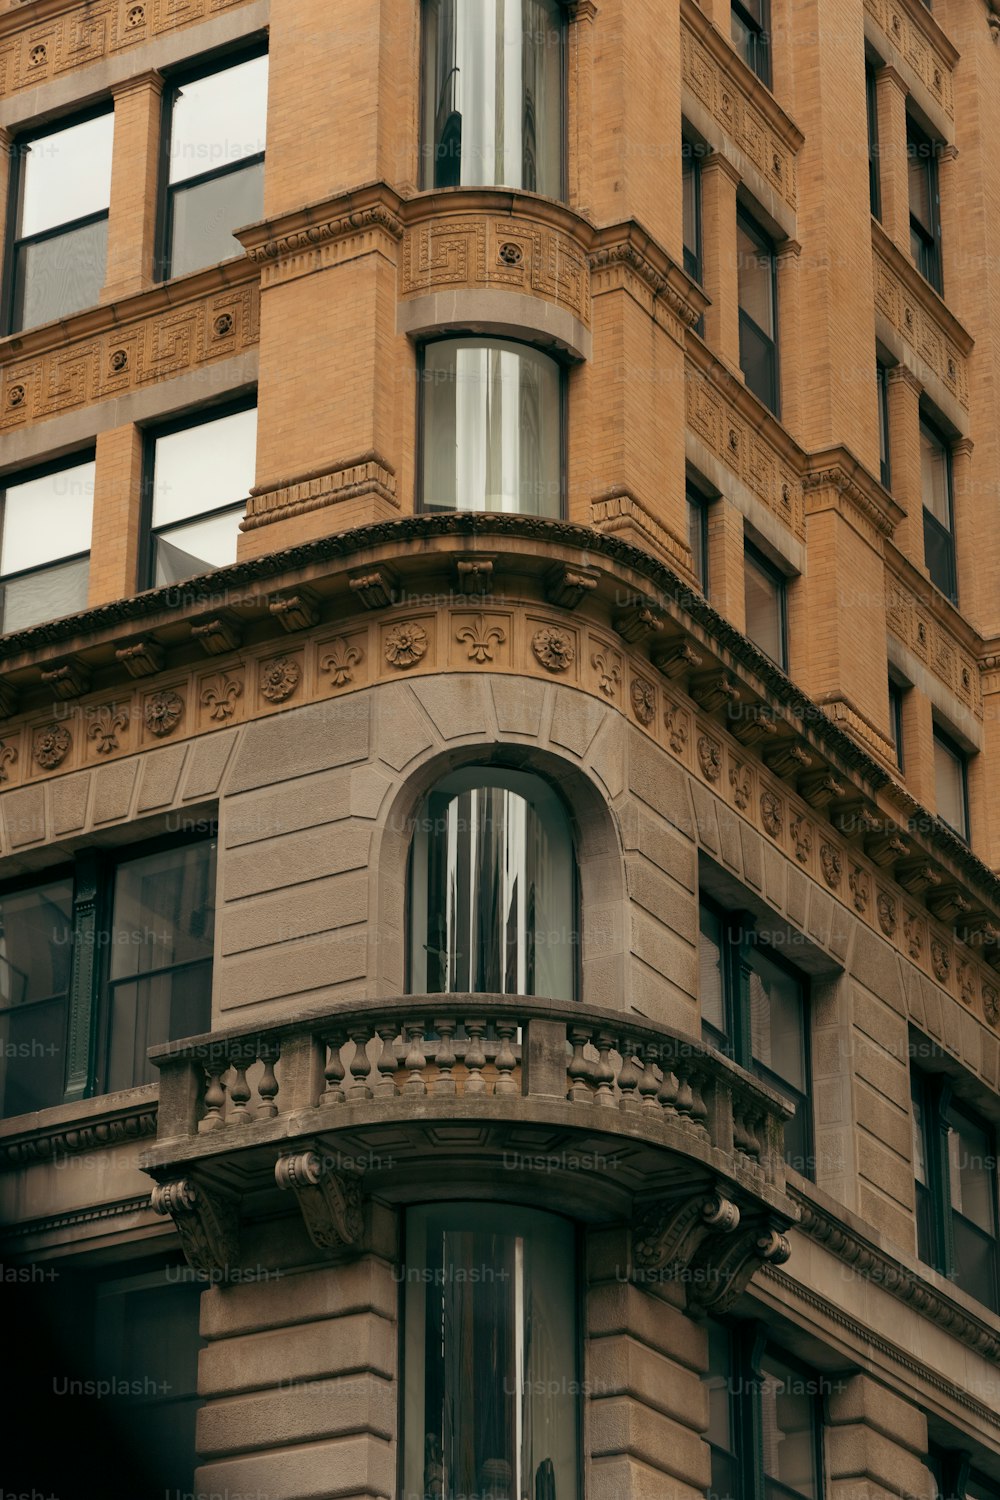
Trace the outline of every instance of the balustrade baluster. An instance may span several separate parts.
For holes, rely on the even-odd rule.
[[[252,1094],[246,1078],[247,1069],[256,1059],[255,1050],[245,1044],[235,1044],[230,1051],[230,1062],[235,1076],[229,1088],[229,1097],[231,1106],[228,1123],[245,1124],[253,1118],[247,1104]]]
[[[706,1123],[708,1115],[708,1110],[703,1096],[702,1087],[703,1081],[699,1070],[695,1069],[691,1073],[691,1089],[692,1093],[691,1112],[691,1118],[694,1124],[707,1133]]]
[[[485,1095],[488,1091],[486,1082],[481,1071],[487,1061],[482,1041],[487,1028],[487,1023],[484,1019],[466,1020],[465,1028],[468,1039],[465,1054],[465,1062],[468,1073],[464,1086],[464,1093],[475,1096]]]
[[[693,1104],[693,1095],[689,1070],[685,1068],[677,1072],[677,1090],[674,1105],[676,1112],[684,1118],[690,1118]]]
[[[504,1020],[496,1022],[496,1030],[500,1040],[500,1044],[495,1061],[498,1074],[494,1089],[495,1095],[510,1095],[519,1093],[518,1085],[510,1075],[518,1062],[510,1044],[518,1029],[518,1022]]]
[[[637,1047],[627,1035],[620,1039],[618,1046],[622,1060],[617,1081],[620,1097],[618,1101],[618,1108],[624,1112],[638,1112],[643,1106],[637,1091],[643,1073],[637,1065],[636,1057]]]
[[[455,1019],[445,1018],[436,1018],[433,1022],[433,1027],[439,1038],[434,1059],[438,1074],[431,1083],[429,1091],[434,1094],[455,1096],[457,1089],[453,1073],[453,1069],[457,1060],[452,1041],[457,1025]]]
[[[571,1025],[568,1029],[568,1036],[573,1048],[573,1054],[567,1066],[568,1075],[571,1081],[568,1091],[568,1098],[574,1102],[591,1103],[593,1099],[592,1083],[593,1079],[593,1063],[584,1056],[584,1048],[591,1043],[594,1028],[584,1025]]]
[[[424,1095],[427,1091],[423,1073],[425,1065],[425,1058],[423,1049],[424,1021],[406,1022],[405,1031],[409,1046],[404,1062],[408,1075],[403,1088],[404,1093],[411,1096]]]
[[[392,1099],[396,1096],[395,1078],[398,1068],[394,1047],[395,1040],[399,1032],[399,1025],[391,1022],[377,1023],[374,1029],[377,1036],[381,1041],[382,1047],[377,1063],[378,1078],[375,1084],[374,1093],[377,1098]]]
[[[279,1043],[263,1041],[258,1046],[258,1055],[263,1063],[263,1071],[258,1086],[258,1093],[261,1101],[258,1113],[259,1118],[275,1118],[279,1112],[275,1100],[280,1088],[275,1073],[275,1065],[280,1055]]]
[[[222,1060],[205,1061],[206,1088],[204,1097],[205,1111],[198,1130],[206,1132],[225,1127],[226,1122],[223,1115],[226,1099],[226,1088],[222,1081],[223,1077],[228,1070],[228,1061]]]
[[[348,1035],[354,1046],[354,1053],[350,1063],[351,1082],[346,1091],[347,1102],[361,1102],[373,1098],[372,1090],[368,1085],[368,1079],[372,1070],[367,1053],[367,1046],[371,1032],[371,1026],[366,1022],[358,1022],[348,1028]]]
[[[657,1049],[655,1044],[647,1043],[642,1049],[644,1064],[642,1075],[638,1084],[638,1092],[640,1096],[642,1108],[646,1110],[658,1110],[660,1106],[657,1099],[660,1083],[656,1076]]]
[[[615,1042],[614,1033],[601,1029],[596,1035],[595,1044],[599,1053],[599,1059],[596,1066],[597,1087],[595,1101],[597,1105],[607,1107],[615,1104],[612,1086],[614,1079],[614,1071],[610,1061],[609,1054]]]
[[[663,1067],[663,1077],[657,1096],[659,1104],[666,1113],[673,1115],[677,1113],[676,1103],[679,1090],[678,1078],[674,1071],[664,1062]]]
[[[325,1043],[327,1050],[327,1060],[324,1071],[326,1086],[320,1100],[320,1105],[329,1105],[343,1103],[345,1099],[345,1094],[342,1086],[345,1075],[345,1071],[341,1057],[341,1051],[345,1038],[345,1032],[339,1028],[326,1036]]]

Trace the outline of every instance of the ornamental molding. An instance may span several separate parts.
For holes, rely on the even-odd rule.
[[[241,530],[249,531],[269,523],[365,496],[373,496],[393,511],[399,508],[394,467],[374,450],[355,457],[338,461],[326,468],[272,485],[251,488]]]
[[[153,1189],[149,1203],[155,1213],[172,1219],[179,1236],[185,1258],[190,1267],[224,1281],[239,1256],[238,1198],[214,1185],[210,1188],[190,1177],[183,1177],[157,1184]]]
[[[338,248],[348,244],[352,255],[363,250],[387,250],[394,260],[396,246],[403,236],[402,199],[389,185],[379,182],[351,193],[342,194],[243,229],[237,236],[252,264],[260,269],[263,287],[310,273],[338,261]]]
[[[845,448],[835,448],[812,455],[803,480],[807,514],[822,508],[824,500],[831,491],[864,522],[882,537],[891,538],[897,525],[905,518],[906,513]]]
[[[604,533],[621,535],[625,541],[637,536],[640,544],[648,547],[671,567],[691,576],[692,560],[690,548],[686,540],[679,539],[655,517],[639,499],[626,490],[617,489],[591,500],[591,519],[593,526]]]
[[[719,1315],[732,1307],[762,1264],[782,1265],[792,1253],[787,1237],[763,1216],[746,1212],[720,1191],[704,1190],[668,1198],[642,1207],[633,1226],[634,1279],[639,1282],[652,1276],[665,1280],[675,1280],[686,1286],[688,1304]]]
[[[619,269],[627,272],[666,306],[679,325],[678,333],[693,329],[710,303],[700,288],[638,223],[632,220],[594,231],[587,258],[592,273]],[[602,288],[596,284],[591,294],[597,296]]]
[[[872,219],[875,306],[901,343],[934,374],[946,391],[968,412],[970,405],[968,363],[974,344],[972,337],[908,259],[890,239],[876,219]]]
[[[954,88],[953,69],[960,55],[946,34],[919,0],[864,0],[864,10],[878,28],[890,54],[894,53],[908,64],[949,119],[954,119]]]
[[[275,1165],[275,1180],[279,1189],[291,1191],[295,1197],[311,1242],[319,1249],[344,1250],[356,1245],[361,1237],[364,1225],[361,1188],[358,1180],[334,1171],[321,1154],[311,1148],[280,1157]]]
[[[986,684],[977,655],[977,637],[964,620],[894,546],[887,550],[886,596],[886,627],[900,643],[915,655],[960,702],[980,719],[984,716],[983,692]]]
[[[0,1172],[43,1162],[57,1161],[62,1157],[111,1147],[155,1136],[156,1132],[157,1108],[155,1098],[143,1106],[139,1105],[108,1117],[32,1131],[0,1142]]]

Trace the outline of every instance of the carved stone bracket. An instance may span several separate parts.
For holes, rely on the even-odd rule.
[[[649,639],[665,629],[662,613],[655,605],[647,602],[637,602],[630,605],[615,616],[613,623],[616,630],[623,640],[631,644],[635,644]]]
[[[668,1272],[679,1280],[704,1241],[710,1236],[722,1237],[737,1230],[740,1222],[740,1211],[736,1204],[719,1192],[710,1191],[662,1201],[644,1210],[634,1226],[633,1246],[636,1263],[644,1269]]]
[[[153,675],[162,670],[165,662],[165,654],[163,648],[152,639],[143,638],[116,648],[115,653],[116,659],[123,664],[129,675],[135,679]]]
[[[237,1199],[215,1187],[208,1189],[188,1176],[157,1184],[151,1194],[151,1207],[157,1214],[170,1217],[176,1226],[186,1260],[192,1268],[225,1278],[237,1259],[239,1247]]]
[[[306,1229],[313,1244],[322,1249],[340,1249],[357,1243],[363,1230],[360,1183],[355,1179],[333,1172],[315,1150],[280,1157],[275,1166],[275,1178],[279,1188],[290,1190],[295,1194]]]
[[[277,620],[284,630],[290,633],[305,629],[318,623],[319,613],[316,597],[307,588],[298,588],[292,593],[277,595],[268,602],[269,613]]]
[[[365,608],[370,610],[388,608],[394,601],[398,580],[394,570],[384,565],[377,569],[353,573],[349,577],[349,587]]]
[[[193,623],[191,627],[191,636],[208,656],[220,655],[236,649],[241,644],[242,633],[236,622],[225,616],[221,615]]]
[[[484,594],[491,591],[494,573],[495,557],[477,555],[469,557],[460,557],[455,560],[456,579],[459,593],[471,596]]]
[[[17,708],[18,700],[18,693],[14,687],[4,682],[0,682],[0,718],[7,718],[12,716]]]
[[[787,1237],[759,1216],[743,1217],[737,1204],[718,1191],[705,1191],[665,1200],[643,1209],[633,1229],[633,1253],[640,1272],[654,1272],[687,1285],[687,1303],[717,1312],[726,1311],[741,1295],[755,1271],[765,1262],[777,1266],[788,1260],[791,1251]]]
[[[591,593],[597,588],[598,574],[596,569],[572,568],[560,563],[548,573],[546,580],[545,591],[548,602],[561,608],[574,609]]]
[[[71,659],[51,667],[41,669],[41,680],[60,699],[69,700],[80,696],[90,688],[90,670],[82,663]]]

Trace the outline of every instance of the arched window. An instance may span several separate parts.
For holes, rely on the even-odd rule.
[[[560,0],[425,0],[423,19],[423,143],[421,184],[425,189],[476,186],[519,188],[557,198],[564,197],[564,23]]]
[[[410,868],[410,990],[414,993],[488,993],[536,995],[559,999],[574,999],[577,951],[575,862],[568,818],[555,791],[532,774],[476,766],[453,773],[439,783],[424,800],[416,820]]]
[[[426,511],[464,510],[537,515],[558,519],[562,511],[562,372],[555,360],[531,346],[501,339],[454,338],[432,341],[423,350],[421,429],[422,455],[422,508]]]

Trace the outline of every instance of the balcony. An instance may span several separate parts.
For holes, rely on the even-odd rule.
[[[631,1223],[635,1266],[689,1282],[688,1298],[719,1311],[734,1301],[761,1262],[781,1263],[790,1253],[782,1231],[799,1215],[784,1189],[783,1126],[791,1111],[784,1100],[721,1055],[674,1031],[615,1012],[542,999],[479,994],[413,996],[390,1001],[343,1004],[250,1031],[226,1030],[165,1045],[151,1052],[161,1077],[157,1140],[139,1162],[154,1179],[153,1209],[173,1219],[190,1263],[220,1279],[238,1258],[241,1225],[297,1205],[313,1245],[329,1254],[348,1253],[363,1241],[365,1197],[396,1203],[460,1195],[535,1202],[590,1223]]]

